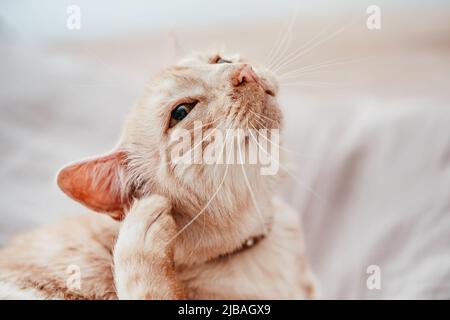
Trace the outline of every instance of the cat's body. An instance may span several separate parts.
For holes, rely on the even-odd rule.
[[[176,163],[171,153],[178,147],[172,138],[180,128],[191,134],[195,129],[195,121],[202,121],[204,129],[212,128],[216,132],[222,129],[280,129],[281,115],[276,99],[277,84],[270,72],[262,67],[254,69],[237,56],[228,61],[216,55],[198,55],[164,71],[154,80],[129,117],[120,144],[111,154],[67,166],[58,176],[58,184],[69,196],[96,211],[107,213],[120,223],[106,216],[84,216],[19,237],[7,248],[0,250],[0,298],[149,299],[215,298],[232,299],[289,299],[314,297],[314,285],[303,247],[302,235],[297,213],[273,197],[277,184],[277,174],[261,174],[262,163]],[[230,148],[222,146],[220,156],[229,156],[235,152],[240,155],[249,150],[252,136],[247,135]],[[206,137],[188,151],[194,151],[199,146],[203,151],[219,142]]]
[[[93,215],[69,219],[63,223],[39,229],[34,232],[17,238],[9,248],[0,251],[0,299],[116,299],[117,295],[113,274],[114,268],[112,252],[121,224],[105,216]],[[301,234],[296,213],[281,203],[275,203],[276,216],[269,235],[251,248],[204,263],[177,266],[177,275],[185,290],[185,297],[191,299],[301,299],[314,297],[314,286],[303,249]],[[81,276],[80,287],[71,287],[71,281],[76,280],[78,270]],[[70,267],[76,265],[79,269]],[[129,298],[139,298],[137,295]]]

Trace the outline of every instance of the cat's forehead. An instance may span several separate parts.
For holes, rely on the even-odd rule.
[[[161,95],[182,96],[188,93],[191,95],[197,95],[202,93],[207,87],[207,79],[205,77],[205,70],[181,65],[175,65],[162,71],[153,83],[153,92]]]
[[[154,90],[162,94],[173,95],[183,95],[188,91],[191,95],[199,94],[213,84],[215,79],[219,79],[223,73],[227,71],[227,66],[223,66],[219,69],[214,62],[220,57],[235,62],[240,62],[241,58],[239,54],[223,54],[216,51],[209,51],[211,52],[194,53],[186,57],[173,66],[168,67],[161,71],[152,84]]]
[[[204,64],[210,64],[215,61],[220,57],[234,62],[238,62],[242,60],[241,54],[237,53],[232,53],[224,51],[212,50],[201,52],[196,52],[192,53],[179,61],[176,65],[189,67],[190,66],[198,66]]]

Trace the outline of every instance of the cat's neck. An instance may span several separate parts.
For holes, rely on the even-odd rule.
[[[205,211],[205,218],[200,217],[180,234],[178,236],[175,243],[175,262],[184,265],[191,265],[210,261],[217,257],[225,255],[236,251],[245,246],[246,243],[252,239],[263,237],[270,232],[273,220],[273,209],[271,201],[261,201],[257,206],[249,205],[245,210],[237,212],[230,212],[228,217],[223,217],[219,223],[217,216],[212,224],[205,220],[214,213]]]

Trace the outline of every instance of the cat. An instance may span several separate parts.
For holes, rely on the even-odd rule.
[[[282,115],[277,101],[278,87],[276,77],[265,67],[250,63],[238,55],[224,55],[208,52],[194,54],[163,70],[152,79],[126,120],[121,139],[116,148],[107,154],[68,165],[58,173],[57,183],[66,194],[94,211],[107,214],[92,214],[68,219],[58,224],[44,227],[17,237],[6,247],[0,250],[0,298],[5,299],[310,299],[315,297],[316,285],[305,254],[298,214],[274,195],[279,187],[279,174],[260,174],[261,165],[229,163],[174,163],[170,155],[176,145],[171,138],[177,128],[192,133],[196,122],[201,122],[203,129],[281,129]],[[247,150],[253,136],[238,140],[237,149]],[[207,142],[201,140],[199,145],[191,147],[205,151]]]

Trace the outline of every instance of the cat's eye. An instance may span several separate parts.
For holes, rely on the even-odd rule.
[[[182,103],[177,106],[171,113],[170,127],[172,127],[185,118],[194,107],[195,106],[197,102],[194,102],[190,103]]]
[[[218,55],[214,56],[214,57],[210,59],[210,63],[215,64],[232,63],[232,62],[233,61],[229,60],[223,58]]]
[[[216,63],[218,64],[223,63],[232,63],[232,61],[221,58],[219,58]]]

